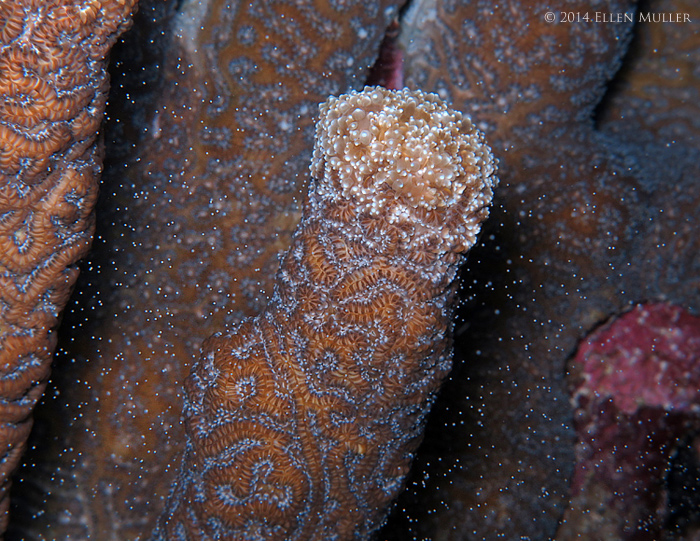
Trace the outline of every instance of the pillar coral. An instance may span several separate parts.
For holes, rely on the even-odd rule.
[[[632,38],[632,24],[547,23],[545,13],[634,12],[634,2],[529,4],[511,1],[495,3],[415,3],[402,20],[407,86],[433,90],[473,116],[476,123],[494,137],[493,147],[502,164],[503,188],[499,190],[492,220],[486,225],[484,246],[472,251],[469,294],[480,299],[466,304],[470,319],[456,334],[457,366],[436,407],[439,424],[429,426],[408,491],[401,498],[385,532],[390,539],[441,537],[450,539],[553,538],[568,504],[574,454],[573,413],[565,380],[566,362],[581,338],[599,322],[643,299],[668,299],[698,311],[698,239],[692,232],[697,220],[691,209],[698,204],[697,164],[686,159],[673,163],[671,156],[692,156],[691,129],[678,142],[691,143],[682,153],[665,154],[666,141],[652,133],[644,147],[634,147],[599,123],[601,102]],[[683,114],[695,106],[696,79],[675,80],[654,96],[675,94],[678,110],[659,99],[664,115],[654,117],[658,127],[693,125]],[[692,42],[693,26],[673,32],[685,33],[684,50],[697,54],[697,40]],[[654,98],[638,118],[646,117],[657,104]],[[435,5],[434,17],[419,16]],[[669,56],[675,44],[671,42],[662,50]]]
[[[130,62],[144,54],[145,70],[133,68],[137,77],[160,70],[162,75],[144,80],[160,85],[155,92],[138,79],[135,87],[120,88],[129,81],[116,77],[118,93],[129,95],[115,131],[116,151],[129,159],[107,171],[98,225],[99,238],[76,307],[64,326],[57,393],[48,397],[45,429],[36,435],[46,442],[30,456],[17,506],[17,537],[45,536],[110,539],[144,539],[152,530],[179,467],[184,435],[180,422],[182,383],[205,338],[264,307],[279,263],[278,253],[289,246],[291,234],[300,216],[300,194],[307,178],[312,146],[314,112],[327,95],[361,87],[386,29],[398,10],[393,2],[330,3],[309,1],[293,3],[270,1],[246,3],[194,2],[146,3],[141,8],[149,32],[127,48],[121,62]],[[128,100],[138,101],[145,94],[150,101],[142,109]],[[153,47],[163,56],[151,56]]]
[[[421,437],[427,411],[451,366],[449,330],[460,254],[473,246],[493,193],[495,164],[490,150],[468,118],[447,108],[435,94],[370,88],[332,99],[322,105],[311,169],[312,178],[301,222],[281,266],[272,297],[263,313],[204,343],[202,356],[187,381],[184,414],[188,438],[182,471],[155,539],[366,539],[382,524],[392,500],[398,495]]]
[[[10,476],[19,463],[32,425],[32,411],[47,385],[54,350],[59,316],[69,297],[78,274],[77,262],[89,249],[94,227],[93,209],[97,196],[103,149],[96,138],[107,100],[108,80],[105,58],[116,39],[128,26],[135,1],[102,1],[28,0],[0,3],[0,239],[0,510],[0,535],[5,531],[8,519]]]

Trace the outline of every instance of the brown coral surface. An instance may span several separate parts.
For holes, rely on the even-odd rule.
[[[19,463],[32,423],[32,410],[46,387],[55,346],[58,318],[69,297],[78,274],[76,263],[88,251],[94,227],[93,209],[96,200],[102,153],[96,137],[104,112],[108,86],[105,58],[116,39],[128,26],[134,1],[96,1],[79,3],[63,0],[0,2],[0,450],[0,536],[7,526],[10,476]]]
[[[308,200],[290,248],[284,258],[272,298],[263,313],[206,342],[201,359],[186,382],[185,419],[188,437],[183,470],[156,539],[190,538],[207,539],[365,539],[382,523],[391,501],[398,495],[421,437],[425,418],[435,393],[451,367],[450,330],[455,277],[462,253],[473,245],[492,196],[495,163],[480,133],[459,113],[448,109],[436,95],[369,87],[362,92],[332,98],[321,106]]]

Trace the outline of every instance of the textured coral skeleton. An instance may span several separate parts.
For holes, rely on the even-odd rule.
[[[187,537],[234,539],[365,539],[383,523],[389,505],[399,493],[420,439],[430,404],[451,367],[450,331],[455,280],[462,253],[473,246],[496,184],[494,159],[482,136],[462,114],[448,109],[435,94],[370,88],[331,99],[322,105],[311,169],[312,177],[303,215],[281,267],[273,294],[263,313],[204,343],[201,359],[186,382],[185,421],[189,440],[182,472],[156,539]]]
[[[88,252],[94,228],[94,209],[101,166],[101,148],[95,139],[104,112],[108,85],[105,56],[119,35],[128,25],[133,2],[87,2],[77,6],[71,1],[0,2],[0,206],[0,417],[0,533],[6,528],[8,518],[10,475],[19,463],[32,423],[32,411],[47,385],[54,348],[59,315],[67,301],[78,274],[76,262]]]
[[[452,539],[555,538],[567,506],[575,460],[572,412],[565,375],[568,358],[585,335],[607,317],[648,299],[672,302],[698,314],[697,159],[699,89],[697,25],[637,25],[638,42],[622,61],[632,30],[628,25],[547,24],[545,11],[633,10],[635,2],[533,4],[512,0],[506,2],[415,2],[401,16],[407,85],[436,92],[470,114],[486,132],[502,164],[503,185],[482,247],[472,251],[464,316],[456,334],[458,349],[456,368],[439,401],[413,476],[382,536],[386,538],[445,537]],[[177,468],[181,434],[178,391],[187,369],[175,360],[193,358],[204,336],[262,308],[277,265],[276,253],[285,247],[300,211],[296,202],[311,151],[310,111],[327,95],[362,86],[383,30],[397,13],[388,2],[359,7],[341,2],[321,6],[261,2],[252,7],[222,2],[142,2],[142,20],[125,57],[115,66],[113,102],[124,101],[113,113],[100,236],[65,326],[54,386],[33,436],[34,446],[16,486],[13,538],[39,539],[51,530],[57,538],[142,539],[150,533]],[[695,3],[678,0],[647,5],[658,11],[691,13],[691,20],[700,20]],[[612,87],[609,82],[622,62],[623,70]]]

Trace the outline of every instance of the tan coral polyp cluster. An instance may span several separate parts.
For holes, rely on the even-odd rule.
[[[389,91],[379,86],[331,98],[321,106],[321,117],[316,129],[316,141],[311,168],[311,175],[326,182],[320,189],[325,193],[333,192],[339,182],[343,197],[353,197],[360,211],[364,210],[374,216],[384,214],[391,223],[414,220],[416,214],[446,209],[461,199],[471,200],[463,215],[463,223],[457,225],[453,241],[466,237],[472,244],[481,219],[473,213],[489,203],[494,182],[495,161],[482,135],[467,117],[449,108],[437,95],[416,90]],[[459,252],[468,246],[461,245],[451,248]]]

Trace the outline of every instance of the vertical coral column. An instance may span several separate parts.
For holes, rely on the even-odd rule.
[[[55,327],[78,273],[76,262],[86,253],[91,241],[94,221],[92,212],[98,189],[98,178],[101,167],[101,153],[96,137],[104,109],[108,84],[104,58],[118,36],[127,26],[135,1],[106,2],[97,0],[82,2],[36,0],[0,3],[0,514],[0,534],[7,526],[9,477],[19,462],[32,424],[31,412],[45,389],[56,340]]]
[[[390,502],[399,493],[422,434],[423,425],[436,391],[451,368],[450,330],[455,278],[463,253],[473,245],[493,194],[495,162],[480,132],[460,113],[450,110],[435,94],[369,88],[327,101],[322,107],[311,170],[312,179],[302,218],[279,272],[273,295],[264,313],[244,321],[231,332],[212,337],[204,345],[202,358],[186,382],[185,418],[188,440],[182,473],[155,538],[160,539],[366,539],[383,521]]]
[[[115,70],[113,106],[122,101],[128,107],[112,109],[110,168],[105,171],[103,204],[96,228],[100,236],[90,265],[78,283],[79,302],[72,305],[61,335],[59,395],[52,395],[39,419],[58,437],[32,452],[33,467],[23,469],[24,488],[18,498],[17,536],[58,538],[135,539],[151,532],[164,506],[181,459],[184,429],[179,422],[182,405],[182,384],[207,337],[240,319],[258,313],[267,302],[279,263],[278,253],[288,249],[299,215],[313,144],[313,112],[327,96],[360,87],[376,56],[383,31],[397,11],[396,1],[335,2],[259,0],[255,2],[150,0],[142,3],[131,40]],[[26,511],[40,507],[45,512],[36,518]],[[145,67],[133,62],[148,57]]]

